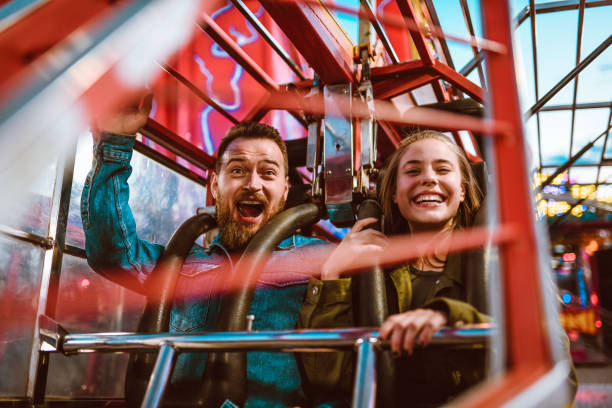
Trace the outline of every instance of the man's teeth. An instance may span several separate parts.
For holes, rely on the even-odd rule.
[[[436,195],[421,195],[417,197],[416,196],[415,203],[432,202],[441,203],[443,200],[440,196]]]

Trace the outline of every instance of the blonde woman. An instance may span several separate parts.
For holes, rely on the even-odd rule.
[[[305,302],[300,312],[299,325],[304,328],[329,328],[350,327],[355,325],[351,301],[351,278],[342,275],[352,269],[351,260],[365,253],[373,254],[384,251],[387,236],[425,232],[434,233],[433,245],[451,235],[454,230],[470,226],[480,205],[482,197],[469,163],[461,150],[446,135],[433,131],[423,131],[406,138],[390,158],[379,187],[379,198],[384,214],[383,233],[363,228],[377,220],[372,218],[359,220],[322,266],[321,280],[312,278]],[[433,255],[416,259],[385,271],[387,283],[387,297],[390,314],[380,329],[380,338],[390,340],[393,355],[413,354],[416,344],[426,345],[437,330],[444,326],[488,322],[489,318],[467,302],[466,273],[462,254],[450,254],[436,250]],[[435,350],[424,348],[412,356],[406,369],[399,369],[402,384],[399,388],[401,402],[408,398],[412,406],[437,406],[483,377],[483,352],[479,351]],[[353,378],[351,368],[354,356],[348,352],[306,354],[302,357],[307,383],[330,405],[346,405]]]

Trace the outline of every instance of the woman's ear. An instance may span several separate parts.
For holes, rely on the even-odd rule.
[[[392,196],[392,199],[393,203],[397,204],[397,198],[395,192]]]
[[[460,202],[464,202],[465,198],[465,184],[463,184],[461,185]]]

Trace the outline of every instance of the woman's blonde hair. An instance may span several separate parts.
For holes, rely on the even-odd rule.
[[[397,175],[400,159],[411,144],[426,139],[434,139],[445,143],[457,156],[462,177],[462,182],[465,192],[465,199],[460,204],[454,220],[453,228],[464,228],[471,225],[473,219],[481,204],[482,194],[470,165],[463,151],[445,135],[439,132],[431,130],[425,130],[410,135],[403,140],[398,148],[389,158],[386,166],[382,173],[378,191],[378,199],[382,206],[384,216],[383,231],[387,234],[405,233],[409,231],[409,226],[393,199],[397,186]]]

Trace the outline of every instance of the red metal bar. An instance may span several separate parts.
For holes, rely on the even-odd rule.
[[[270,96],[269,94],[265,94],[258,102],[247,114],[243,120],[249,122],[258,122],[263,119],[263,117],[271,110],[266,107]]]
[[[402,136],[395,126],[388,121],[378,120],[377,122],[379,127],[383,130],[387,137],[385,138],[380,138],[378,141],[378,148],[379,152],[384,156],[382,157],[387,157],[395,151],[401,142]]]
[[[167,64],[163,66],[164,71],[165,71],[179,82],[185,86],[194,94],[221,114],[233,123],[236,124],[240,122],[218,104],[203,91],[194,84],[188,79],[179,72]]]
[[[428,83],[435,79],[433,75],[428,72],[428,69],[421,60],[412,60],[403,63],[379,67],[371,67],[371,74],[374,96],[378,99],[388,99],[401,94]]]
[[[374,100],[374,110],[377,121],[386,121],[397,124],[409,124],[434,129],[447,131],[460,130],[467,130],[486,135],[498,135],[507,134],[509,128],[505,122],[487,119],[481,119],[471,116],[438,110],[414,107],[401,114],[392,102],[381,100]],[[306,114],[325,115],[322,96],[312,96],[306,99],[294,94],[285,92],[276,92],[271,95],[267,105],[268,109],[282,109],[303,110]],[[370,114],[368,105],[356,97],[350,102],[348,97],[336,96],[338,113],[349,118],[349,116],[367,118]]]
[[[484,102],[484,93],[481,87],[477,85],[445,64],[439,61],[434,61],[432,69],[440,75],[444,79],[479,102]]]
[[[379,82],[373,86],[373,90],[375,98],[380,99],[389,99],[425,85],[434,81],[440,78],[441,76],[429,73],[424,73],[410,79],[408,78],[401,80],[390,80]]]
[[[407,61],[402,63],[378,67],[371,67],[371,79],[374,84],[377,81],[388,79],[399,79],[416,74],[428,72],[428,68],[422,60],[414,59],[416,60]]]
[[[328,11],[319,3],[288,2],[273,0],[261,0],[261,4],[283,31],[288,38],[316,72],[323,83],[327,84],[355,82],[353,71],[352,44],[345,34],[330,15]]]
[[[193,164],[203,169],[214,169],[216,159],[195,146],[154,120],[149,119],[142,130],[143,135],[175,154],[182,157]]]
[[[504,405],[512,396],[516,395],[536,381],[546,373],[546,369],[540,365],[531,365],[528,363],[519,368],[511,370],[502,377],[489,383],[485,386],[481,387],[477,392],[470,393],[465,397],[452,402],[455,408],[499,407]],[[524,335],[527,340],[530,335]]]
[[[485,37],[504,43],[509,51],[507,55],[487,55],[488,77],[492,117],[508,123],[510,130],[506,137],[494,139],[497,185],[504,187],[499,189],[499,217],[502,224],[515,225],[522,239],[500,247],[500,256],[505,304],[506,345],[509,371],[503,379],[494,386],[485,387],[462,406],[476,407],[501,406],[549,370],[552,365],[547,335],[544,328],[545,316],[542,306],[538,267],[537,245],[533,211],[530,203],[531,187],[525,175],[526,164],[524,153],[524,142],[512,51],[511,20],[507,1],[482,2]]]
[[[258,65],[230,36],[206,14],[202,13],[200,27],[236,61],[240,65],[255,79],[261,84],[269,90],[278,90],[278,84],[264,71]]]
[[[408,25],[408,30],[416,47],[420,57],[424,64],[432,66],[434,59],[431,54],[426,40],[419,27],[416,14],[411,2],[407,0],[397,0],[397,4],[405,20],[414,23]]]
[[[397,4],[402,14],[406,20],[414,22],[416,27],[413,25],[408,27],[410,34],[421,59],[426,66],[433,66],[435,60],[430,51],[426,39],[418,25],[416,14],[411,2],[407,0],[397,0]],[[442,83],[438,80],[434,80],[431,84],[435,94],[439,101],[449,100],[449,96]]]
[[[115,2],[109,2],[105,0],[78,1],[70,0],[56,0],[54,1],[46,2],[28,14],[0,32],[0,49],[2,49],[2,62],[0,66],[0,89],[14,81],[17,74],[22,71],[31,67],[31,63],[37,59],[78,29],[96,20],[104,18],[123,6],[127,1]]]
[[[473,36],[465,37],[443,31],[432,25],[429,29],[430,34],[435,38],[449,40],[476,47],[480,49],[502,54],[506,52],[506,48],[503,44],[483,38]],[[394,15],[386,14],[377,16],[377,20],[382,23],[391,27],[420,29],[419,24]],[[362,10],[326,2],[325,7],[330,10],[338,11],[344,13],[357,16],[364,19],[369,19],[368,14]],[[320,7],[321,0],[267,0],[279,3],[292,3],[298,2],[306,4],[313,4]]]

